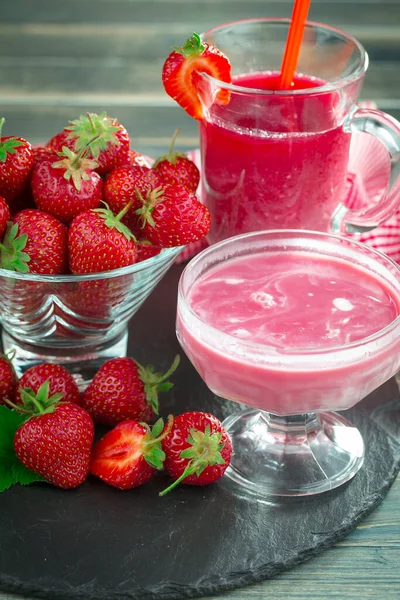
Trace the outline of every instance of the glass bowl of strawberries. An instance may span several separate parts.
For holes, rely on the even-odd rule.
[[[0,299],[3,353],[13,351],[15,369],[21,374],[35,363],[48,362],[66,365],[83,388],[105,360],[126,355],[129,321],[179,255],[184,246],[205,236],[210,226],[209,212],[198,200],[195,193],[199,182],[198,168],[184,155],[171,151],[154,161],[131,149],[128,132],[118,121],[103,114],[86,114],[69,124],[42,147],[33,147],[27,140],[17,137],[1,137],[4,120],[0,120]]]

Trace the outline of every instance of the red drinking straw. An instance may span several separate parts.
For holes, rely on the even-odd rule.
[[[292,16],[282,63],[280,80],[279,85],[279,89],[289,89],[292,83],[296,69],[303,37],[305,25],[310,5],[310,0],[295,0]]]

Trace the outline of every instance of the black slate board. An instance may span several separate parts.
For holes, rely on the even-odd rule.
[[[181,487],[162,499],[157,494],[168,483],[164,474],[137,490],[119,492],[92,478],[75,491],[61,491],[42,483],[25,488],[17,486],[0,495],[0,590],[39,598],[89,600],[170,600],[211,594],[268,578],[313,556],[343,537],[383,499],[398,472],[400,464],[400,404],[398,386],[392,379],[347,414],[364,436],[367,450],[364,467],[351,482],[337,490],[307,499],[291,499],[270,503],[240,496],[226,478],[207,488]],[[157,368],[167,368],[176,352],[180,351],[174,331],[176,289],[181,267],[173,267],[131,322],[130,354],[142,362],[153,362]],[[162,415],[196,409],[211,411],[221,418],[243,407],[214,398],[181,352],[182,362],[174,378],[175,388],[164,396]]]

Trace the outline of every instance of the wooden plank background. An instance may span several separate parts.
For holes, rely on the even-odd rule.
[[[293,0],[0,0],[0,115],[6,117],[5,135],[21,135],[34,142],[43,143],[70,120],[89,110],[97,112],[104,110],[120,119],[129,131],[136,149],[154,156],[164,150],[175,128],[181,126],[179,148],[186,149],[197,146],[197,125],[164,94],[160,79],[161,66],[172,44],[180,45],[193,30],[201,32],[216,24],[247,17],[276,16],[290,17]],[[400,599],[400,482],[399,478],[381,507],[342,542],[309,562],[270,581],[240,589],[211,599],[252,600],[318,600],[334,598],[338,600]],[[312,0],[310,19],[334,25],[356,36],[367,47],[371,63],[361,98],[375,100],[381,108],[400,119],[400,0]],[[17,599],[0,593],[0,600]]]
[[[167,97],[162,87],[160,75],[163,62],[172,44],[181,44],[192,30],[203,31],[216,24],[240,18],[262,16],[290,16],[293,0],[136,0],[1,0],[5,8],[0,13],[0,113],[7,118],[5,133],[22,135],[35,142],[43,143],[70,120],[89,110],[97,112],[103,109],[119,117],[132,135],[134,148],[155,155],[165,147],[174,129],[181,126],[180,146],[185,149],[197,144],[197,125]],[[371,63],[362,95],[364,99],[374,99],[382,109],[400,118],[400,0],[373,1],[369,0],[313,0],[309,15],[311,19],[335,25],[356,36],[367,47]]]

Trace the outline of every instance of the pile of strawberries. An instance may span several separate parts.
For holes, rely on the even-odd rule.
[[[66,489],[80,486],[90,473],[112,486],[124,490],[136,487],[148,481],[160,470],[164,469],[175,481],[159,494],[163,495],[181,482],[192,485],[204,485],[212,483],[222,476],[229,464],[232,452],[231,440],[218,419],[209,413],[197,412],[186,412],[174,418],[171,414],[166,424],[159,418],[152,427],[148,424],[158,412],[158,392],[167,391],[173,386],[167,380],[179,364],[178,355],[166,374],[155,373],[151,366],[145,367],[130,357],[111,359],[103,364],[85,391],[81,395],[71,374],[63,366],[54,364],[39,364],[28,369],[18,381],[10,356],[0,356],[0,403],[24,415],[25,419],[15,432],[14,447],[16,456],[26,468],[58,487]],[[105,424],[112,428],[98,441],[94,442],[95,423]]]
[[[199,172],[195,164],[183,154],[173,152],[174,137],[168,154],[157,159],[151,166],[145,157],[131,148],[128,132],[117,120],[106,115],[89,113],[72,122],[48,141],[44,147],[34,147],[25,139],[18,137],[1,137],[4,119],[0,120],[0,267],[24,273],[45,274],[81,274],[103,272],[130,265],[158,254],[162,248],[186,245],[205,236],[210,226],[210,213],[198,200],[195,193],[199,182]]]

